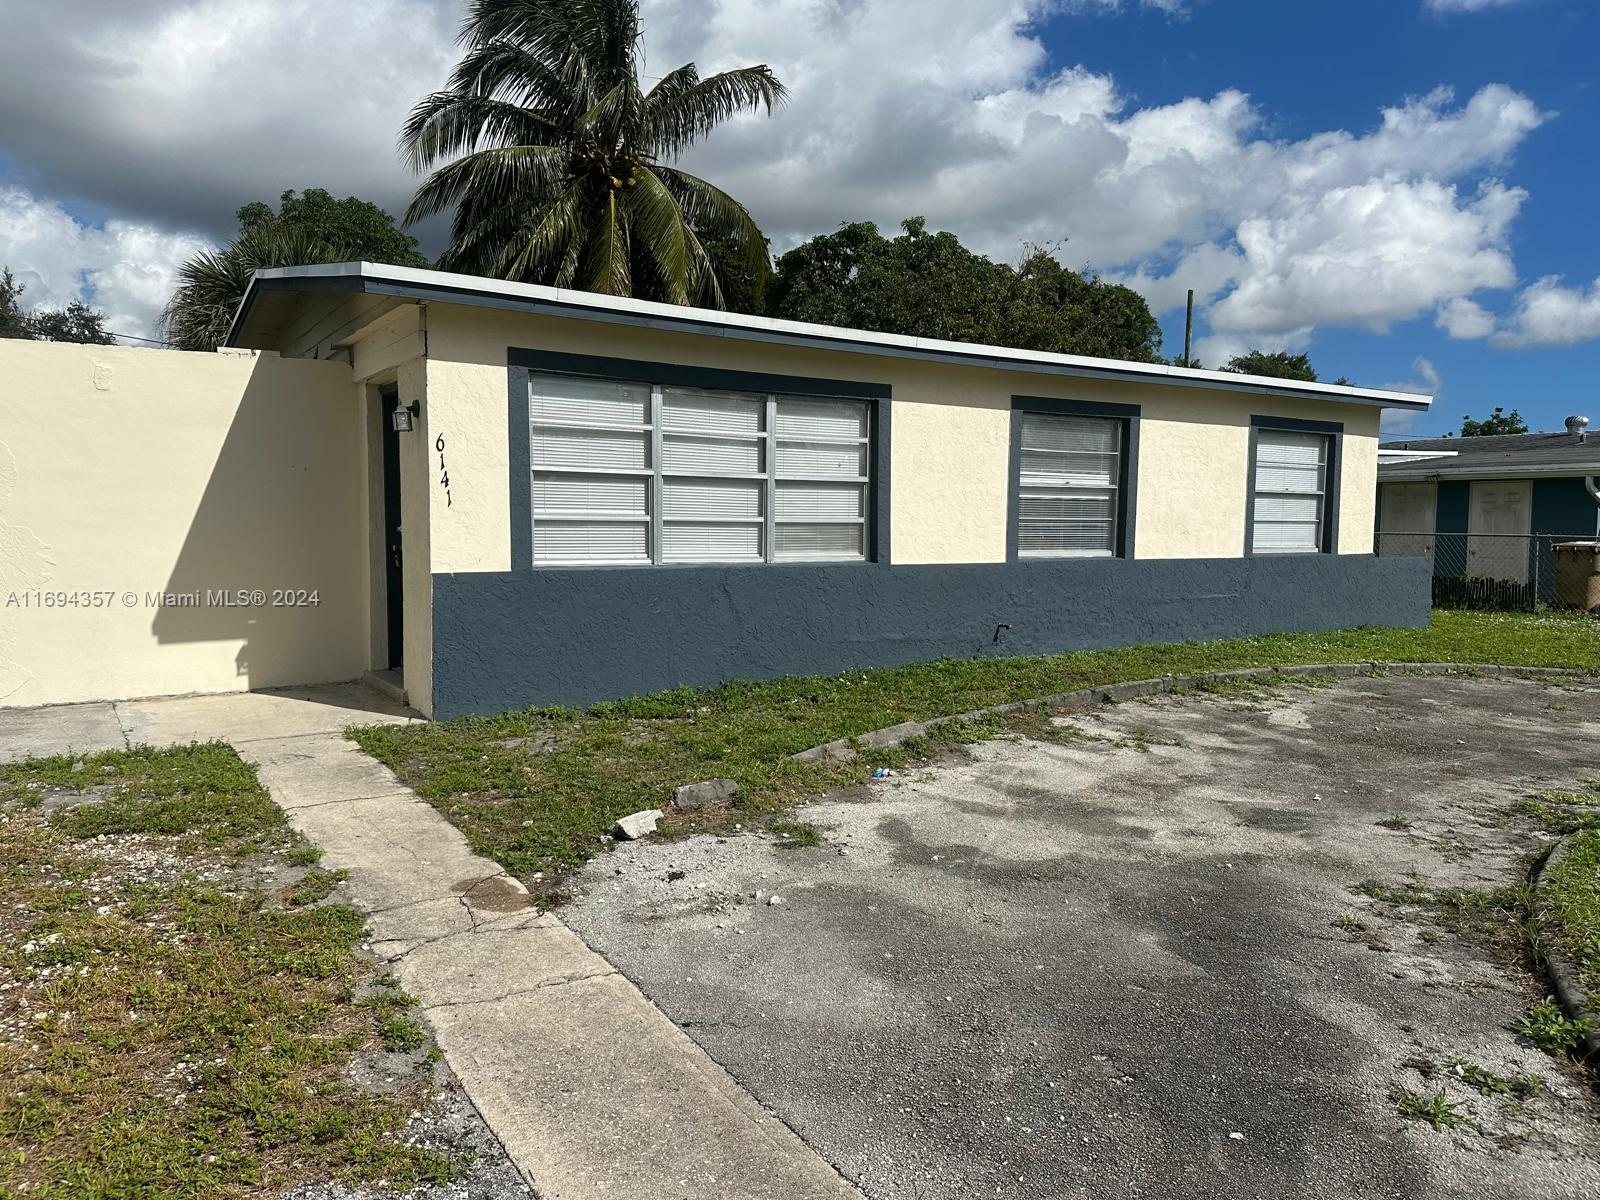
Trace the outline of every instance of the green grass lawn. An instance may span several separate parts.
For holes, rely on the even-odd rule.
[[[324,902],[337,878],[312,866],[316,858],[231,747],[211,745],[42,759],[0,767],[0,1197],[123,1200],[223,1198],[272,1194],[302,1182],[389,1180],[397,1184],[451,1178],[452,1165],[433,1152],[404,1144],[402,1133],[418,1094],[368,1094],[345,1081],[344,1068],[357,1053],[414,1041],[423,1032],[401,1014],[411,1003],[357,954],[365,919],[347,906]]]
[[[1591,1024],[1600,1023],[1600,781],[1595,781],[1588,792],[1579,794],[1586,802],[1580,809],[1582,823],[1559,864],[1545,872],[1538,894],[1535,912],[1538,932],[1571,963],[1590,999],[1590,1013],[1584,1016]]]
[[[602,836],[618,817],[646,808],[667,806],[675,786],[719,776],[735,779],[743,788],[732,809],[667,822],[668,832],[743,816],[757,819],[833,787],[859,782],[877,765],[896,765],[931,748],[924,742],[893,751],[867,752],[849,764],[794,763],[787,756],[806,748],[905,721],[932,718],[1119,681],[1247,667],[1347,661],[1478,662],[1600,671],[1600,623],[1584,616],[1441,612],[1422,630],[1368,629],[1149,646],[1051,656],[945,660],[895,668],[727,685],[707,690],[680,689],[596,706],[586,711],[534,710],[431,724],[362,728],[350,735],[461,828],[476,851],[500,863],[537,890],[603,848]],[[995,732],[1001,722],[977,722],[973,728],[942,730],[943,741],[969,740]]]

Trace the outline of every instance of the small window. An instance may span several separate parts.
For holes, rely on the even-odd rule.
[[[1254,554],[1317,553],[1324,549],[1328,512],[1328,472],[1331,438],[1325,434],[1259,428],[1257,434],[1254,474],[1254,499],[1251,549]]]
[[[1022,412],[1017,547],[1018,557],[1115,556],[1119,545],[1119,497],[1123,444],[1123,420],[1114,418]]]
[[[538,565],[722,563],[861,560],[865,558],[870,431],[866,402],[608,381],[535,373],[529,378],[534,563]]]

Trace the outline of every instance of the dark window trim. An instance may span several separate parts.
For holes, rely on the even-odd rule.
[[[887,384],[764,373],[566,353],[510,348],[508,366],[562,374],[626,380],[668,386],[701,387],[711,389],[766,392],[831,398],[888,399],[892,390]]]
[[[546,351],[511,348],[508,352],[508,438],[510,485],[510,558],[512,570],[533,570],[532,545],[531,455],[529,439],[529,375],[535,371],[613,379],[665,386],[681,386],[868,401],[870,473],[867,487],[866,562],[735,564],[752,569],[781,569],[795,565],[854,567],[889,563],[891,387],[887,384],[740,371]],[[711,564],[666,564],[551,568],[595,570],[666,570],[706,566]]]
[[[1122,429],[1117,511],[1117,543],[1114,558],[1132,559],[1135,551],[1136,503],[1141,411],[1140,405],[1094,402],[1056,398],[1013,395],[1011,416],[1006,547],[1007,563],[1054,562],[1060,559],[1022,557],[1019,553],[1020,480],[1022,447],[1022,415],[1027,412],[1114,418],[1123,422]]]
[[[1248,461],[1244,545],[1244,556],[1253,557],[1253,532],[1255,520],[1257,463],[1260,429],[1268,429],[1289,432],[1305,432],[1322,434],[1330,438],[1323,503],[1321,544],[1317,553],[1337,554],[1341,501],[1343,424],[1294,418],[1252,415]]]

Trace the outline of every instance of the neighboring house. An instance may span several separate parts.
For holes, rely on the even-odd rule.
[[[438,716],[606,698],[670,687],[978,655],[1016,654],[1363,625],[1419,626],[1428,620],[1428,569],[1414,559],[1373,556],[1379,415],[1386,408],[1426,410],[1425,396],[874,334],[383,265],[344,264],[258,272],[220,356],[80,347],[0,354],[0,379],[24,364],[20,387],[0,390],[0,422],[19,464],[11,514],[41,539],[40,570],[62,582],[92,575],[119,589],[147,579],[184,596],[207,587],[319,589],[317,605],[115,607],[83,614],[0,614],[0,641],[14,628],[21,684],[1,704],[265,686],[389,672],[419,709]]]
[[[1552,546],[1563,541],[1594,539],[1600,531],[1600,432],[1590,434],[1585,416],[1568,417],[1564,432],[1461,438],[1412,439],[1383,443],[1379,452],[1379,554],[1432,557],[1439,579],[1493,580],[1535,589],[1533,599],[1548,601],[1553,583]]]

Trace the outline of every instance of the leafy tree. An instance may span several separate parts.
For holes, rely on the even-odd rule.
[[[1251,350],[1246,353],[1232,357],[1222,371],[1316,383],[1318,376],[1306,354],[1292,355],[1282,351],[1269,353],[1258,350]]]
[[[77,300],[72,300],[63,309],[43,309],[32,314],[30,322],[35,338],[39,340],[83,344],[108,345],[116,344],[116,338],[104,328],[105,314]]]
[[[1010,284],[995,334],[995,344],[1100,357],[1152,362],[1160,360],[1161,328],[1141,294],[1124,285],[1112,284],[1065,268],[1045,247],[1030,247]]]
[[[282,192],[276,214],[269,204],[259,201],[241,207],[236,214],[241,235],[257,230],[274,229],[290,233],[303,233],[309,238],[340,248],[352,260],[425,268],[431,264],[419,251],[417,239],[396,227],[394,218],[374,203],[353,196],[337,201],[326,189],[314,188],[298,193],[292,189]]]
[[[644,93],[639,79],[642,51],[638,0],[472,0],[459,36],[465,52],[443,91],[427,96],[412,110],[401,143],[413,169],[430,171],[405,214],[408,223],[453,209],[451,243],[438,262],[443,269],[675,302],[720,305],[726,300],[707,241],[720,243],[723,271],[761,276],[769,269],[765,241],[746,208],[712,184],[668,163],[726,119],[742,111],[772,110],[787,93],[767,65],[740,68],[702,79],[692,62],[669,71]]]
[[[223,340],[254,272],[258,269],[349,261],[365,261],[426,268],[428,260],[418,252],[416,240],[395,227],[394,218],[373,203],[352,196],[337,201],[324,189],[308,189],[301,194],[291,190],[282,193],[277,213],[266,202],[249,203],[238,210],[239,234],[227,246],[195,255],[178,268],[178,285],[159,322],[164,337],[178,349],[204,351],[215,349]]]
[[[21,307],[20,298],[25,286],[16,280],[10,268],[6,266],[0,274],[0,338],[16,340],[32,340],[32,333],[28,323],[27,315]]]
[[[921,217],[905,220],[901,237],[886,240],[871,221],[844,225],[837,232],[812,238],[781,256],[768,295],[768,315],[796,320],[923,337],[973,342],[986,341],[992,333],[1010,270],[969,251],[949,232],[929,234]]]
[[[105,314],[77,300],[70,301],[64,308],[27,311],[22,308],[20,298],[26,287],[16,280],[8,266],[0,270],[0,339],[39,340],[83,344],[110,345],[117,343],[115,337],[104,329]]]
[[[744,248],[735,238],[724,235],[714,236],[702,231],[698,235],[711,261],[714,275],[722,291],[723,308],[732,312],[760,315],[766,311],[768,291],[773,275],[768,239],[762,238],[762,253],[757,260],[751,260]]]
[[[901,236],[886,239],[870,221],[844,225],[834,233],[815,237],[781,256],[767,296],[767,315],[914,336],[1155,362],[1160,348],[1160,328],[1142,298],[1130,289],[1079,274],[1062,266],[1046,249],[1032,246],[1017,269],[974,254],[949,232],[928,233],[924,218],[903,221]]]
[[[1525,434],[1529,432],[1529,428],[1517,409],[1512,409],[1508,414],[1502,406],[1496,406],[1491,415],[1481,420],[1476,420],[1467,415],[1463,417],[1461,432],[1462,437],[1510,435]]]

